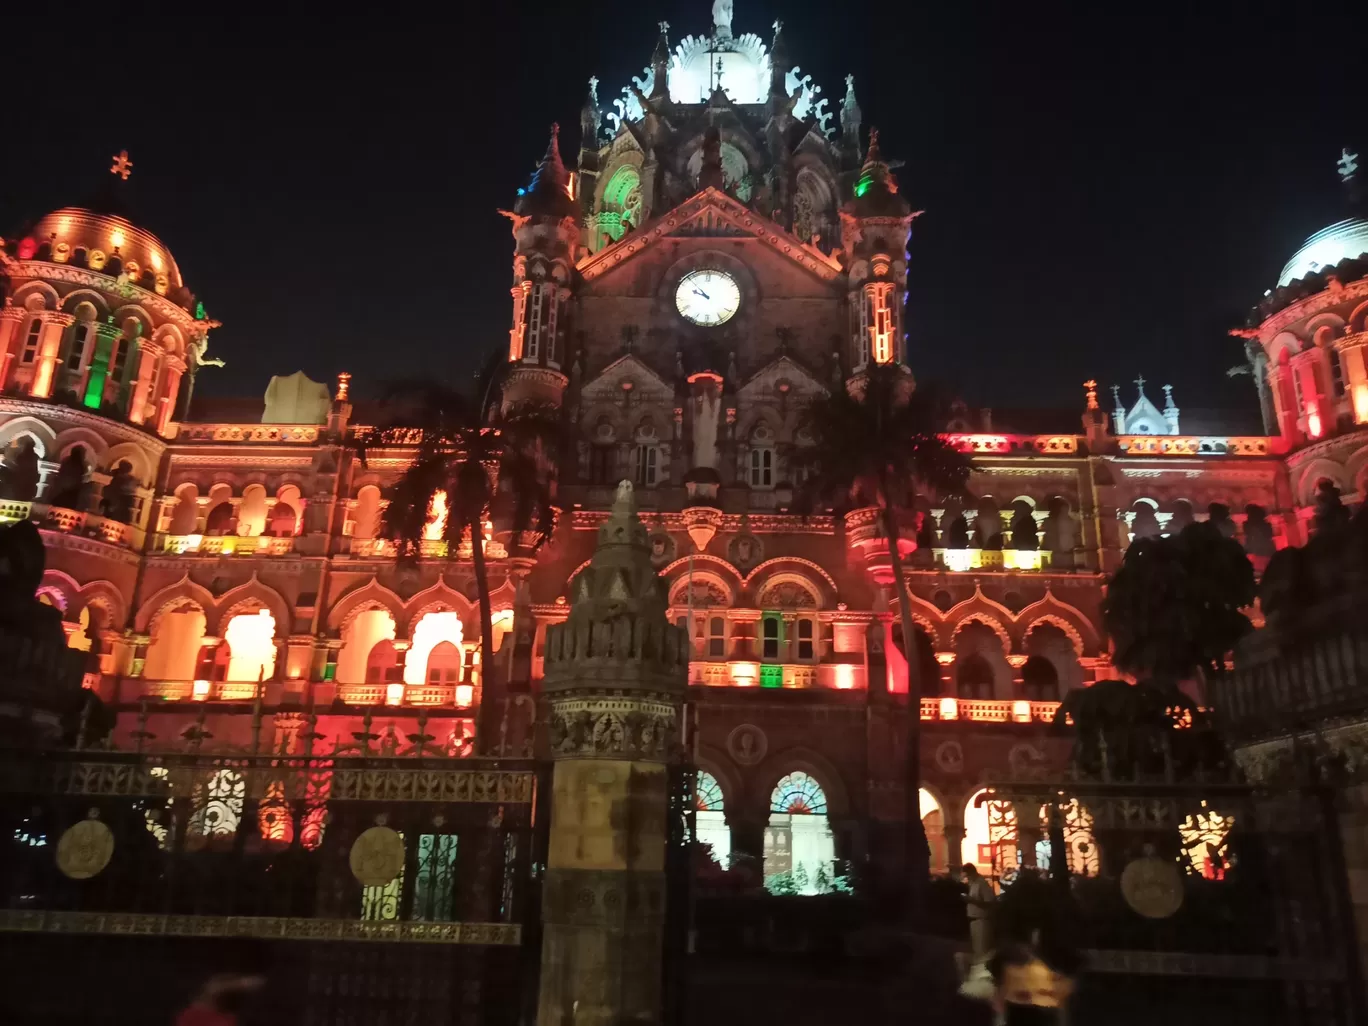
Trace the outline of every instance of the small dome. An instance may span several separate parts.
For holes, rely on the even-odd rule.
[[[1368,252],[1368,220],[1358,219],[1348,219],[1332,225],[1310,236],[1283,269],[1278,281],[1278,287],[1283,287],[1298,279],[1333,267],[1344,260],[1356,258]]]
[[[59,263],[71,263],[112,274],[126,273],[137,282],[150,281],[155,290],[164,294],[180,289],[184,284],[176,262],[165,245],[151,233],[139,228],[119,214],[103,213],[84,207],[64,207],[41,218],[32,228],[30,234],[37,246],[45,250],[39,258]]]

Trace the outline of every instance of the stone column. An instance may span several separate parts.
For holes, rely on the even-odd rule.
[[[542,1026],[615,1026],[625,1023],[647,1026],[661,1023],[666,894],[666,856],[670,819],[670,767],[678,759],[680,714],[687,685],[689,638],[667,620],[666,598],[651,564],[647,530],[637,515],[632,485],[621,482],[608,520],[600,526],[592,563],[579,577],[568,620],[548,626],[543,691],[550,706],[550,736],[554,765],[549,851],[543,896],[544,934],[537,1022]]]
[[[158,399],[157,421],[155,426],[158,434],[165,435],[176,406],[180,383],[186,367],[179,359],[173,357],[168,360],[165,379],[165,394]]]
[[[13,306],[7,296],[4,308],[0,308],[0,389],[7,384],[9,371],[14,361],[15,354],[11,351],[14,346],[19,326],[25,315],[24,308]]]
[[[145,419],[145,412],[154,383],[153,374],[161,349],[149,340],[139,340],[137,344],[138,350],[138,365],[132,394],[127,412],[128,419],[135,424],[142,424]]]
[[[48,398],[51,394],[56,368],[58,352],[63,331],[75,321],[74,315],[61,313],[45,313],[43,317],[43,324],[39,342],[39,347],[31,390],[31,395],[36,398]]]

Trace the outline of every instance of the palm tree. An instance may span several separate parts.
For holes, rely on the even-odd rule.
[[[880,506],[880,521],[888,546],[899,612],[907,674],[908,720],[906,779],[906,838],[908,869],[908,917],[914,921],[919,917],[931,855],[920,815],[920,701],[922,692],[920,648],[903,569],[899,512],[914,510],[916,492],[927,488],[943,496],[962,492],[972,466],[967,457],[941,437],[942,406],[930,392],[915,389],[911,376],[902,366],[875,365],[858,386],[818,400],[809,408],[806,426],[815,443],[798,456],[807,475],[799,500],[806,506],[821,500],[845,507]]]
[[[482,692],[477,734],[480,751],[489,753],[496,739],[500,712],[494,677],[492,609],[484,543],[484,524],[494,515],[533,553],[550,537],[557,519],[554,505],[556,420],[552,411],[540,406],[523,406],[504,413],[499,407],[502,354],[488,361],[469,394],[432,381],[399,382],[390,387],[386,399],[392,411],[385,424],[357,436],[353,443],[364,466],[368,450],[381,446],[416,447],[414,459],[394,485],[381,525],[381,536],[394,542],[398,563],[416,564],[436,509],[446,507],[442,535],[452,556],[468,532],[480,619]]]

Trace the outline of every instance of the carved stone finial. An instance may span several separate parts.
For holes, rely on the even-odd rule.
[[[1087,406],[1087,410],[1095,410],[1099,409],[1099,405],[1097,397],[1097,381],[1094,379],[1090,379],[1084,382],[1084,386],[1086,390]]]
[[[119,154],[111,159],[113,162],[109,172],[119,177],[123,180],[127,180],[130,176],[133,166],[133,162],[129,159],[127,150],[121,150]]]

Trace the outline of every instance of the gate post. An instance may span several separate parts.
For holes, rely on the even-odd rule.
[[[670,763],[679,760],[680,713],[688,682],[688,633],[668,623],[666,595],[651,564],[647,530],[638,517],[631,483],[620,483],[609,517],[600,527],[592,562],[576,579],[568,621],[548,626],[543,689],[550,708],[550,736],[554,765],[547,869],[543,889],[543,941],[537,1023],[541,1026],[611,1026],[625,1022],[649,1026],[661,1023]]]

